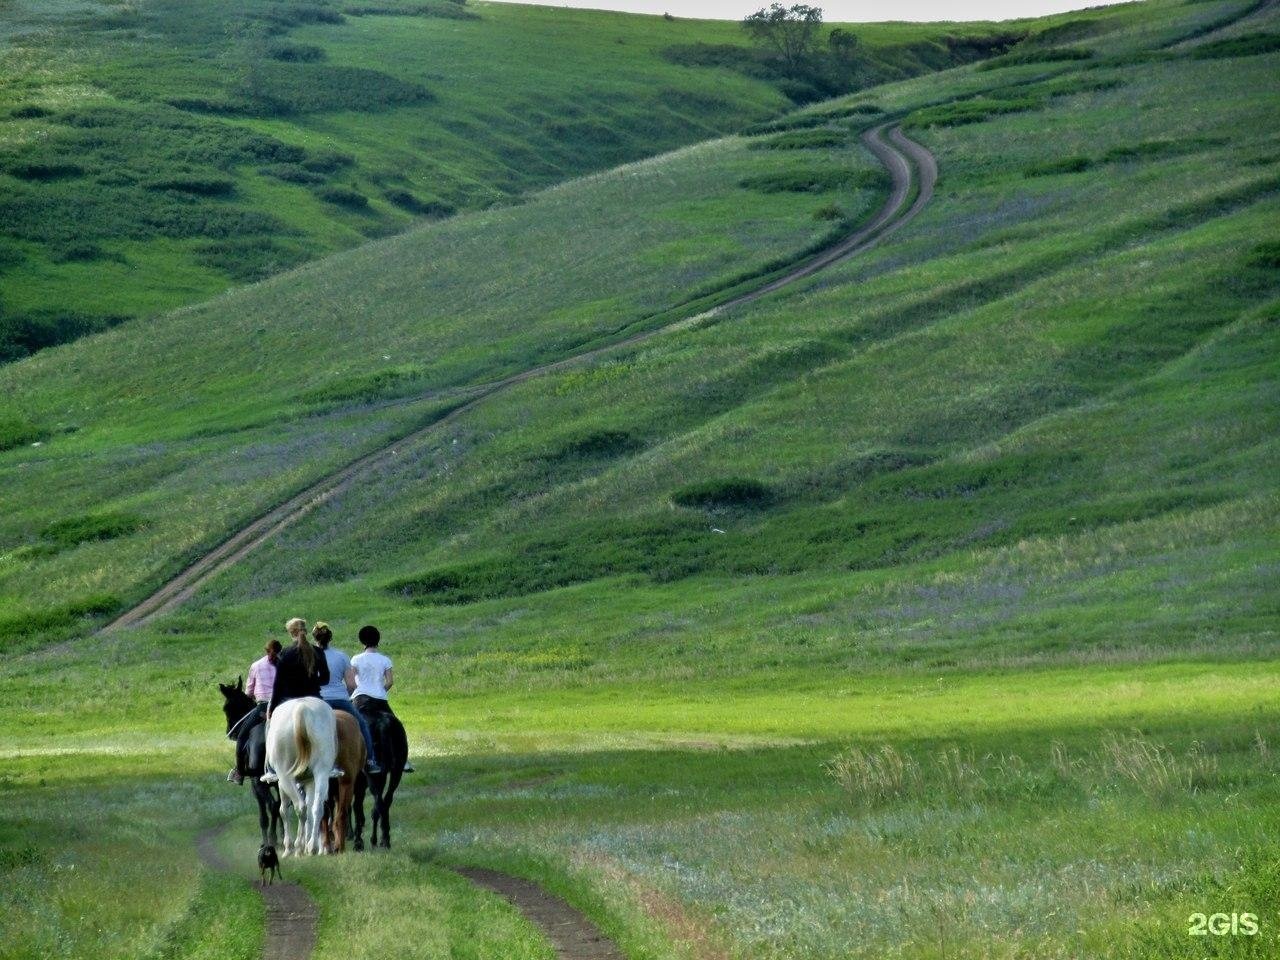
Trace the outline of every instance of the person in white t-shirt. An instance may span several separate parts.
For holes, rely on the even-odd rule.
[[[350,659],[355,678],[355,684],[352,694],[353,704],[362,712],[389,710],[389,691],[395,683],[392,660],[378,650],[380,642],[380,631],[374,626],[365,626],[360,629],[358,636],[364,650]],[[403,772],[413,772],[413,766],[406,762]]]

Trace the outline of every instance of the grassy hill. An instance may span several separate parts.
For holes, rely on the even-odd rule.
[[[71,7],[54,0],[15,0],[7,5],[0,41],[0,272],[0,360],[214,295],[233,284],[257,280],[318,256],[403,230],[416,221],[512,201],[530,190],[726,132],[776,113],[788,103],[775,75],[750,58],[736,24],[443,0],[362,4],[340,0],[90,1]],[[1006,39],[987,49],[978,40],[1000,32],[990,24],[957,29],[865,27],[857,84],[966,62],[1005,48]],[[669,55],[686,48],[736,51],[750,60],[748,72]]]
[[[260,919],[230,879],[199,871],[187,846],[193,827],[234,816],[248,801],[214,779],[227,765],[212,684],[238,673],[289,614],[329,620],[344,643],[362,622],[378,622],[397,666],[396,702],[431,790],[408,789],[392,856],[296,865],[326,917],[317,956],[349,956],[351,931],[395,937],[417,956],[546,956],[521,922],[444,873],[441,863],[478,862],[532,876],[584,907],[633,957],[1260,956],[1274,944],[1276,736],[1280,277],[1276,12],[1259,4],[1158,2],[1050,18],[999,61],[888,84],[806,108],[752,134],[716,140],[545,190],[525,202],[429,224],[174,313],[58,348],[0,370],[0,409],[11,448],[0,454],[0,615],[5,633],[8,766],[0,809],[13,897],[38,904],[26,955],[255,955]],[[775,295],[589,365],[536,378],[488,399],[288,529],[173,615],[141,630],[71,640],[310,479],[437,415],[479,383],[655,325],[677,304],[789,257],[866,216],[885,188],[855,134],[892,117],[939,158],[939,190],[920,218],[877,248]],[[134,884],[173,894],[122,921],[102,900],[109,863],[141,848],[160,866]],[[1212,908],[1263,915],[1263,936],[1205,943],[1187,936],[1187,915]],[[87,804],[103,828],[77,836],[77,804]],[[247,827],[227,843],[237,863],[252,858]]]

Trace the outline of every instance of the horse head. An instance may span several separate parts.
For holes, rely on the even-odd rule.
[[[227,727],[228,731],[242,718],[254,708],[255,704],[254,700],[243,691],[243,677],[239,677],[235,685],[218,683],[219,689],[225,699],[222,708],[227,721]]]

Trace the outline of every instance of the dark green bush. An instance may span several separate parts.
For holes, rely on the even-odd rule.
[[[310,44],[275,43],[269,46],[267,55],[276,61],[308,63],[317,62],[325,59],[326,54],[323,48],[316,45]]]
[[[121,512],[108,512],[67,518],[48,524],[41,533],[43,538],[61,547],[68,548],[82,543],[112,539],[132,534],[144,526],[144,519],[136,514]]]
[[[406,189],[395,188],[386,191],[384,195],[389,202],[409,212],[419,215],[440,218],[451,216],[456,212],[456,208],[452,205],[439,200],[424,200]]]
[[[190,173],[159,177],[143,184],[147,190],[170,191],[205,197],[223,197],[231,195],[234,191],[234,181],[228,177]]]
[[[565,440],[560,447],[548,455],[545,459],[556,461],[583,458],[607,458],[621,456],[643,448],[643,442],[627,431],[605,429],[592,431]]]
[[[1024,176],[1028,178],[1042,176],[1082,172],[1090,168],[1094,162],[1089,158],[1082,156],[1073,156],[1031,165],[1024,169]]]
[[[334,185],[317,190],[317,195],[327,202],[350,209],[361,210],[368,208],[369,202],[365,195],[350,187],[339,185]]]
[[[774,493],[768,486],[756,480],[745,478],[725,478],[708,480],[684,486],[672,492],[671,501],[680,506],[714,509],[733,508],[760,508],[770,505],[774,499]]]
[[[792,170],[760,175],[743,179],[739,184],[744,188],[766,193],[783,193],[824,192],[845,187],[861,187],[878,188],[884,184],[886,176],[883,170],[854,170],[827,168],[813,168],[802,170]]]
[[[87,617],[107,615],[118,610],[121,605],[119,598],[108,593],[89,596],[63,606],[7,616],[0,618],[0,643],[6,640],[22,639],[39,634],[66,631],[75,626],[77,622]]]
[[[786,150],[825,148],[843,145],[848,137],[843,131],[824,129],[810,129],[785,132],[765,140],[755,141],[750,144],[752,149]]]
[[[838,205],[834,204],[826,204],[819,207],[815,210],[813,215],[814,219],[822,221],[833,221],[843,219],[844,213]]]
[[[301,159],[301,164],[306,170],[322,173],[331,173],[355,165],[355,158],[348,154],[332,150],[324,150],[310,153]]]
[[[296,163],[280,163],[259,168],[259,173],[286,182],[298,184],[312,185],[325,182],[325,177],[322,173],[313,172]]]
[[[48,431],[35,423],[27,420],[14,417],[0,417],[0,451],[7,450],[45,440],[49,436]]]
[[[977,69],[987,71],[1025,64],[1052,62],[1064,62],[1086,60],[1094,56],[1091,50],[1068,47],[1052,47],[1041,49],[1030,48],[1016,50],[1008,54],[984,62],[978,65]]]
[[[1023,97],[1010,99],[976,98],[921,109],[910,115],[905,125],[914,127],[953,126],[981,122],[995,116],[1041,109],[1044,105],[1044,100],[1034,97]]]
[[[5,167],[4,172],[21,179],[33,181],[50,181],[82,176],[85,171],[80,165],[69,162],[26,161],[18,160]]]
[[[1280,268],[1280,241],[1273,240],[1261,243],[1253,248],[1246,261],[1251,266],[1273,269]]]
[[[1196,59],[1221,59],[1264,54],[1280,50],[1280,34],[1259,32],[1205,43],[1192,51],[1191,56]]]
[[[15,119],[36,119],[46,117],[52,115],[52,111],[46,108],[33,104],[29,104],[13,108],[10,112],[10,116]]]

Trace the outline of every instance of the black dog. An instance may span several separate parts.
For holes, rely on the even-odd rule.
[[[269,882],[273,883],[276,876],[283,880],[279,865],[279,860],[274,846],[263,844],[258,851],[258,864],[260,872],[260,885],[265,886]]]

